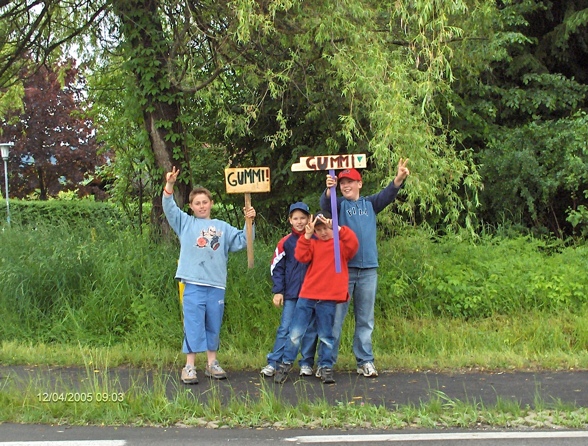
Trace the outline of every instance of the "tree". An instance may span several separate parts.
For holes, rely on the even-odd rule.
[[[388,182],[394,174],[395,161],[400,157],[411,157],[415,171],[401,207],[413,220],[418,215],[441,225],[453,226],[470,221],[479,180],[468,151],[455,151],[455,140],[441,119],[436,99],[447,96],[451,79],[451,44],[471,31],[457,27],[470,13],[488,9],[493,2],[437,1],[384,2],[377,0],[348,0],[335,9],[330,1],[305,2],[286,0],[177,2],[173,0],[87,1],[62,2],[54,0],[32,9],[27,2],[17,1],[1,10],[0,20],[13,30],[6,61],[16,61],[14,56],[25,49],[34,53],[39,61],[45,60],[62,43],[84,36],[79,42],[94,49],[101,68],[117,62],[127,75],[126,92],[140,111],[142,140],[147,141],[136,158],[149,163],[148,173],[159,180],[174,163],[184,172],[183,184],[176,197],[181,204],[193,182],[207,176],[207,167],[192,164],[206,147],[223,147],[229,164],[267,164],[276,172],[274,190],[285,197],[269,196],[274,207],[311,186],[314,191],[323,187],[319,176],[310,183],[289,174],[289,165],[300,155],[366,151],[372,158],[371,181]],[[150,191],[154,201],[155,221],[158,221],[160,187]],[[0,77],[7,69],[0,59]]]
[[[23,67],[20,76],[24,88],[23,113],[13,114],[12,124],[3,125],[5,132],[4,137],[15,142],[10,161],[11,192],[14,196],[22,198],[36,193],[40,199],[45,200],[61,191],[76,190],[81,196],[96,192],[103,199],[104,193],[90,184],[96,166],[104,162],[104,158],[97,154],[97,146],[91,122],[84,115],[82,107],[82,81],[78,76],[78,71],[72,59],[65,63],[53,67],[41,66],[34,73]]]
[[[588,43],[586,31],[588,24],[588,1],[567,0],[558,2],[544,1],[502,1],[488,34],[487,42],[465,42],[457,56],[465,61],[455,73],[457,79],[453,91],[458,97],[453,99],[457,112],[449,123],[461,136],[463,145],[474,148],[485,185],[481,198],[480,219],[488,224],[498,225],[504,222],[513,222],[540,232],[550,232],[561,236],[570,235],[573,229],[567,221],[572,213],[588,204],[584,192],[588,187],[588,154],[585,149],[588,82]],[[586,217],[578,219],[576,214],[575,224],[588,223]]]

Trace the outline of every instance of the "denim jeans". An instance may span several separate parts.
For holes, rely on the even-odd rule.
[[[285,346],[289,338],[290,329],[296,306],[298,299],[284,299],[280,324],[277,330],[275,342],[271,353],[267,354],[267,363],[276,368],[276,364],[282,361]],[[312,323],[307,329],[302,339],[300,348],[301,358],[299,362],[299,366],[306,365],[313,368],[317,342],[317,335],[316,324]]]
[[[299,298],[290,328],[290,334],[289,339],[285,347],[283,358],[281,362],[291,364],[295,361],[302,340],[308,328],[316,324],[320,344],[318,360],[318,366],[332,368],[334,364],[332,353],[334,344],[333,329],[333,325],[336,311],[337,303],[333,301],[316,300],[303,298]]]
[[[353,304],[355,324],[355,329],[353,341],[353,352],[356,358],[357,366],[374,361],[372,346],[372,334],[374,327],[374,312],[377,284],[377,268],[357,268],[349,267],[349,286],[348,288],[351,299],[346,303],[337,305],[337,308],[333,330],[333,335],[335,339],[335,345],[333,349],[333,358],[336,363],[340,342],[341,332],[344,320],[348,311],[349,304],[353,299]]]
[[[197,285],[188,283],[185,287],[183,296],[184,332],[184,337],[182,348],[182,353],[195,353],[207,351],[218,351],[220,342],[220,333],[224,312],[224,304],[225,290],[213,287]]]

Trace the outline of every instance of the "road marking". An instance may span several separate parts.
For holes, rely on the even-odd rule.
[[[288,438],[284,439],[288,441],[302,443],[346,443],[359,442],[363,443],[374,442],[396,442],[419,441],[466,440],[515,439],[536,439],[540,438],[545,439],[568,438],[588,438],[588,431],[551,431],[547,432],[468,432],[420,434],[390,434],[356,435],[336,435],[314,436],[303,436]]]
[[[29,441],[7,442],[0,442],[0,446],[126,446],[126,440],[81,440],[77,441]]]

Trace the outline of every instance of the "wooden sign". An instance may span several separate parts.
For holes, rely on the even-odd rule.
[[[270,192],[270,169],[267,167],[252,167],[250,168],[226,168],[225,171],[226,193],[245,193]]]
[[[300,157],[299,163],[296,163],[291,166],[291,171],[297,172],[300,171],[317,171],[324,170],[347,169],[355,168],[357,169],[366,167],[366,160],[367,158],[365,154],[344,154],[342,155],[332,155],[318,156]]]
[[[226,193],[244,193],[245,203],[245,209],[251,207],[251,193],[266,192],[270,192],[270,169],[267,167],[253,167],[249,168],[226,168],[225,173]],[[253,228],[251,219],[246,219],[247,252],[248,262],[248,267],[253,268],[254,264],[253,241]]]

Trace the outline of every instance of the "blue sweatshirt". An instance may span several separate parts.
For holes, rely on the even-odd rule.
[[[228,253],[245,249],[247,245],[245,230],[239,230],[223,221],[215,219],[202,219],[189,215],[178,207],[173,197],[163,194],[163,210],[171,227],[178,236],[180,243],[180,254],[178,266],[175,277],[181,281],[225,289],[226,288]]]
[[[360,196],[358,200],[354,201],[348,200],[343,197],[337,196],[337,208],[338,222],[339,226],[347,226],[354,231],[359,241],[359,249],[357,253],[348,263],[348,267],[363,268],[371,268],[378,267],[378,255],[376,239],[376,215],[394,201],[400,189],[391,182],[388,186],[378,193],[365,197]],[[326,189],[321,196],[320,201],[320,206],[322,210],[331,212],[330,198],[326,198]]]

